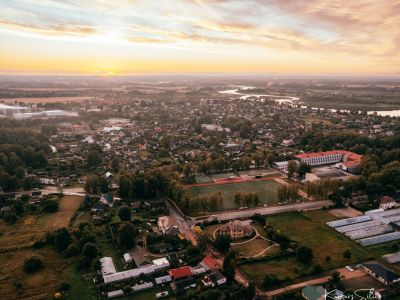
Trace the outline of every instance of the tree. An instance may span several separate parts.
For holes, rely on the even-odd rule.
[[[297,253],[297,257],[298,261],[299,261],[304,264],[309,264],[313,258],[313,254],[312,249],[309,248],[304,246],[302,246],[298,248]]]
[[[120,164],[119,159],[116,157],[114,157],[111,161],[111,169],[114,173],[118,173],[119,172]]]
[[[242,206],[242,202],[243,196],[241,192],[236,192],[234,195],[234,202],[236,207],[238,208]]]
[[[214,247],[223,254],[228,253],[229,249],[230,249],[231,239],[230,237],[226,235],[218,234],[218,235],[214,243]]]
[[[336,271],[332,273],[332,277],[329,280],[328,285],[333,289],[338,289],[343,290],[343,284],[340,275],[340,273]]]
[[[231,255],[227,255],[224,259],[223,263],[223,267],[222,271],[225,276],[226,277],[228,282],[232,282],[234,281],[235,273],[235,262]]]
[[[21,215],[24,211],[25,210],[23,201],[19,200],[15,200],[13,204],[14,209],[17,215]]]
[[[69,245],[71,241],[70,233],[69,232],[67,228],[61,228],[56,231],[54,235],[54,242],[55,248],[59,251],[65,250]]]
[[[135,244],[135,242],[137,231],[135,227],[132,223],[128,222],[124,221],[126,222],[121,223],[117,232],[117,239],[118,243],[123,249],[128,250],[132,248]]]
[[[48,199],[44,201],[43,206],[43,211],[47,213],[51,213],[56,212],[59,208],[59,204],[56,200],[50,199]]]
[[[118,214],[118,215],[121,221],[130,221],[132,216],[131,209],[127,206],[123,206],[119,209]]]
[[[198,295],[196,293],[192,296],[195,296],[191,299],[206,300],[212,300],[219,299],[222,293],[220,290],[216,289],[209,289],[203,292]]]
[[[66,253],[67,257],[71,257],[76,255],[79,254],[80,251],[78,246],[74,244],[70,244],[67,248],[67,252]]]
[[[243,295],[245,300],[253,300],[256,294],[256,290],[255,285],[253,282],[250,282],[248,286],[244,289],[244,291]]]
[[[96,167],[102,163],[102,158],[100,153],[96,150],[92,150],[88,153],[87,158],[87,166],[91,168],[94,167]]]
[[[296,172],[297,172],[298,166],[296,162],[292,160],[291,159],[288,163],[288,168],[287,175],[289,180],[291,180]]]
[[[301,162],[299,166],[297,172],[300,179],[303,179],[306,173],[312,172],[311,171],[311,166],[306,163]]]
[[[347,260],[349,260],[351,258],[352,254],[351,250],[350,249],[346,249],[343,253],[343,257]]]
[[[85,183],[84,188],[86,192],[91,193],[97,193],[99,190],[100,181],[99,177],[95,175],[92,175],[87,177]]]
[[[3,219],[9,224],[15,224],[15,223],[17,220],[18,219],[16,214],[14,212],[8,211],[10,212],[5,212],[3,216]]]
[[[38,271],[44,267],[44,265],[41,257],[37,255],[34,255],[26,259],[25,260],[23,266],[25,273],[30,274],[38,272]]]
[[[88,242],[90,243],[86,243],[83,248],[82,253],[85,256],[89,259],[91,260],[97,257],[99,252],[97,247],[96,244],[92,243]]]

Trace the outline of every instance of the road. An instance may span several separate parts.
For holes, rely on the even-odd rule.
[[[299,283],[287,286],[286,287],[274,290],[273,291],[263,292],[258,291],[259,296],[265,296],[269,298],[273,298],[272,297],[292,290],[296,290],[304,287],[310,285],[316,285],[328,282],[331,277],[332,276],[326,276],[322,277]],[[360,270],[356,270],[352,272],[348,271],[346,268],[342,268],[337,270],[340,274],[343,280],[344,279],[357,278],[365,276],[368,276],[364,271]]]
[[[248,218],[256,214],[265,215],[277,214],[287,212],[322,209],[320,208],[331,206],[332,202],[328,200],[323,200],[321,201],[314,201],[297,203],[293,204],[272,206],[266,207],[260,207],[248,209],[230,211],[222,212],[217,212],[213,215],[208,218],[209,222],[210,221],[217,219],[220,221],[222,221],[243,218]]]
[[[175,223],[178,227],[187,240],[191,241],[191,243],[195,246],[197,246],[198,242],[195,233],[191,230],[192,224],[192,220],[181,214],[175,206],[165,197],[164,200],[169,210],[170,217],[175,221]]]
[[[46,186],[41,189],[37,190],[26,191],[28,192],[31,193],[29,192],[41,191],[42,193],[42,195],[46,195],[50,194],[63,192],[64,195],[72,195],[83,196],[86,194],[85,190],[81,187],[68,188],[64,188],[56,186]]]

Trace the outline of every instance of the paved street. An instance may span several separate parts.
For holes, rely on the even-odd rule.
[[[287,212],[295,211],[314,210],[323,208],[332,205],[331,201],[327,200],[320,201],[305,202],[286,205],[281,205],[265,207],[260,207],[249,209],[238,210],[223,212],[214,213],[213,215],[208,218],[209,221],[217,219],[223,221],[232,219],[245,218],[249,218],[255,214],[266,215],[277,214]]]

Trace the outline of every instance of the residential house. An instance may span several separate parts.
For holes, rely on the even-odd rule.
[[[384,209],[388,209],[392,208],[396,205],[396,201],[391,197],[387,196],[383,196],[380,200],[380,208]]]
[[[362,266],[365,271],[370,275],[372,276],[385,285],[394,284],[392,283],[400,282],[400,277],[394,272],[390,269],[380,263],[376,261],[370,261],[372,262],[363,263]]]
[[[232,221],[227,223],[220,226],[220,230],[219,232],[220,234],[229,236],[234,240],[251,236],[253,232],[253,231],[250,226],[240,221]]]
[[[205,286],[210,287],[214,287],[219,286],[225,284],[227,279],[226,278],[222,273],[217,270],[216,270],[205,276],[203,280],[202,281]]]

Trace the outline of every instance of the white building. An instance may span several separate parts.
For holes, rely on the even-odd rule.
[[[109,275],[117,273],[115,266],[111,257],[104,257],[100,259],[101,268],[101,272],[103,277]]]

